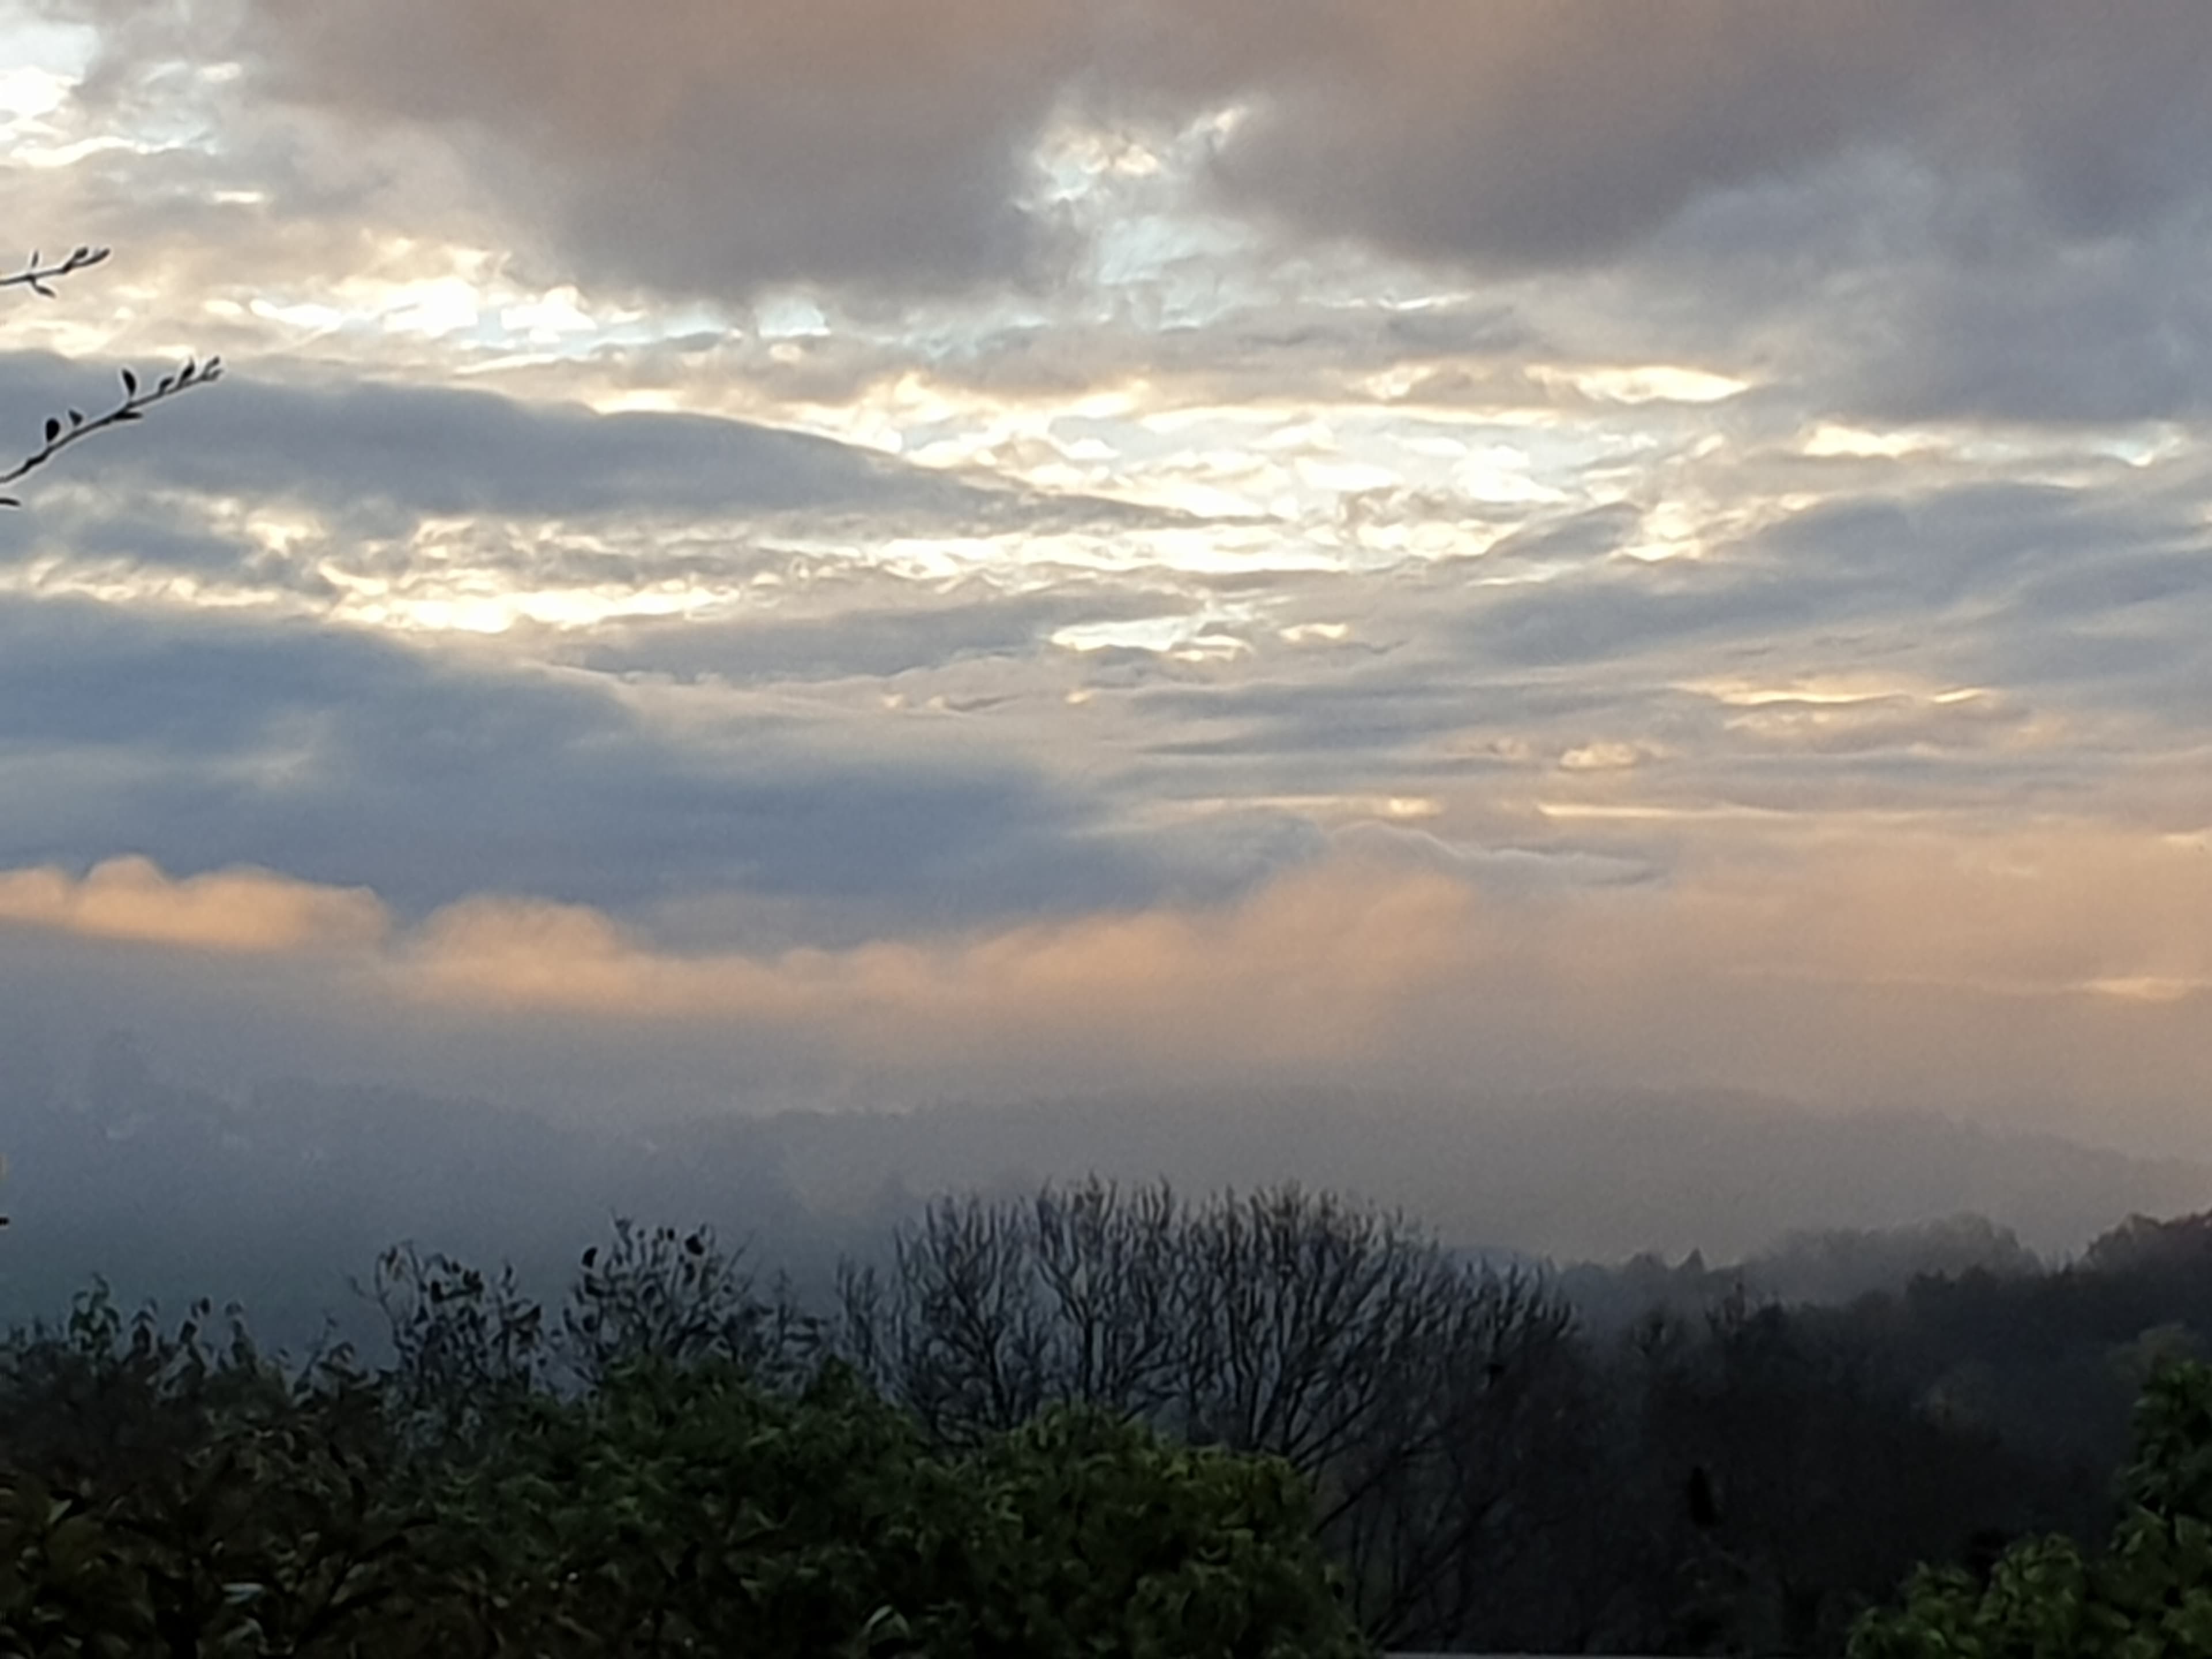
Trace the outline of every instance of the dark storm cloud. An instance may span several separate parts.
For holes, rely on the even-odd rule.
[[[2195,0],[2131,0],[2089,9],[2073,0],[1691,0],[1625,7],[1608,0],[1297,0],[963,1],[921,9],[880,0],[741,5],[673,0],[622,10],[503,0],[253,0],[240,42],[285,92],[366,118],[415,120],[462,131],[522,164],[502,174],[588,267],[683,289],[726,292],[783,278],[860,279],[904,289],[1024,270],[1051,228],[1018,212],[1024,152],[1061,104],[1180,118],[1231,101],[1251,110],[1218,158],[1222,188],[1309,228],[1417,252],[1523,266],[1607,258],[1705,198],[1796,175],[1851,149],[1899,149],[1945,175],[2013,180],[2050,234],[2069,240],[2133,233],[2203,192],[2212,130],[2212,13]]]
[[[895,754],[869,750],[832,733],[756,718],[686,744],[656,729],[591,678],[444,662],[347,630],[147,615],[76,602],[0,601],[0,773],[10,805],[0,827],[0,867],[142,853],[178,873],[246,862],[338,885],[363,884],[414,912],[479,891],[512,891],[616,907],[719,888],[879,904],[890,914],[948,918],[1140,902],[1178,874],[1149,851],[1097,830],[1097,804],[1051,787],[1020,764],[933,749],[910,737]]]

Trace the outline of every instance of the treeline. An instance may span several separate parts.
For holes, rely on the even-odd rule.
[[[1644,1315],[1594,1325],[1542,1271],[1456,1255],[1391,1216],[1294,1189],[1206,1200],[1094,1183],[1014,1200],[944,1199],[902,1231],[884,1259],[848,1266],[826,1298],[763,1279],[711,1234],[618,1224],[550,1302],[502,1273],[404,1248],[386,1253],[367,1287],[388,1340],[373,1364],[340,1346],[283,1365],[198,1312],[175,1331],[89,1296],[64,1326],[19,1330],[0,1353],[0,1626],[23,1652],[1036,1653],[1322,1654],[1379,1647],[1530,1652],[1829,1653],[1923,1560],[1987,1575],[2020,1538],[2105,1535],[2130,1401],[2162,1360],[2189,1355],[2212,1325],[2212,1220],[2130,1224],[2055,1271],[2014,1254],[1833,1306],[1788,1305],[1695,1264],[1659,1273]]]
[[[1087,1185],[1018,1200],[942,1200],[905,1231],[884,1268],[847,1274],[836,1326],[856,1364],[945,1442],[1005,1427],[1048,1401],[1081,1400],[1138,1416],[1178,1438],[1281,1456],[1315,1484],[1322,1534],[1364,1628],[1383,1646],[1437,1651],[1838,1653],[1856,1619],[1923,1561],[1988,1564],[2013,1540],[2049,1532],[2101,1538],[2112,1516],[2112,1471],[2127,1455],[2130,1406],[2160,1361],[2195,1354],[2212,1325],[2212,1218],[2130,1222],[2067,1266],[2047,1269],[1999,1231],[1965,1222],[1923,1231],[1917,1245],[1948,1268],[1839,1304],[1787,1303],[1742,1273],[1695,1263],[1644,1276],[1645,1310],[1610,1323],[1587,1318],[1551,1273],[1455,1255],[1390,1217],[1293,1190],[1189,1205],[1166,1191]],[[1872,1264],[1896,1265],[1896,1240],[1838,1234],[1796,1241],[1776,1259],[1802,1283],[1840,1283]]]

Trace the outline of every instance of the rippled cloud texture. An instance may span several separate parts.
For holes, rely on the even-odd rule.
[[[653,0],[627,7],[516,0],[0,0],[0,156],[21,239],[115,245],[112,262],[0,313],[0,433],[187,349],[225,356],[225,383],[52,470],[0,531],[0,971],[24,1023],[133,1025],[213,1073],[282,1065],[586,1106],[867,1104],[1296,1080],[1356,1090],[1759,1089],[1827,1104],[1925,1107],[2205,1156],[2212,1139],[2212,11],[2197,0]]]

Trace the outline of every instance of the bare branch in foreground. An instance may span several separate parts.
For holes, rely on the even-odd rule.
[[[126,367],[120,373],[125,394],[118,402],[92,417],[74,407],[45,420],[42,443],[10,469],[0,474],[0,489],[3,491],[77,442],[99,432],[143,418],[144,410],[186,391],[216,381],[222,373],[220,357],[210,357],[204,363],[189,357],[181,369],[163,376],[149,388],[143,388],[137,373]],[[46,298],[57,297],[51,282],[106,261],[112,249],[82,244],[59,260],[42,264],[40,253],[34,249],[21,268],[0,277],[0,289],[22,286]],[[20,507],[20,497],[0,493],[0,507]]]
[[[187,391],[216,381],[223,372],[219,356],[203,362],[189,358],[181,369],[163,376],[149,387],[143,386],[135,372],[126,368],[120,372],[125,394],[121,400],[101,414],[89,417],[76,408],[68,409],[65,416],[49,416],[45,422],[42,444],[10,469],[0,474],[0,489],[6,489],[76,443],[100,431],[143,418],[144,410]],[[19,507],[21,499],[12,495],[0,495],[0,507]]]
[[[0,288],[24,286],[48,299],[57,295],[49,284],[50,281],[102,263],[111,256],[111,248],[80,245],[63,259],[50,264],[41,264],[40,253],[34,249],[21,269],[0,277]]]

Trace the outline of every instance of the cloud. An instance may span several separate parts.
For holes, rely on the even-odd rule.
[[[678,949],[590,907],[478,895],[391,931],[363,895],[320,892],[256,873],[176,884],[137,864],[75,884],[40,870],[0,878],[15,934],[7,957],[52,933],[167,944],[171,953],[115,948],[109,968],[165,997],[210,997],[184,951],[213,945],[287,955],[292,1044],[319,1029],[410,1032],[413,1075],[471,1043],[532,1066],[572,1056],[589,1076],[628,1075],[632,1095],[732,1089],[774,1078],[784,1099],[836,1099],[859,1079],[877,1104],[955,1091],[996,1096],[1284,1081],[1363,1088],[1740,1087],[1837,1101],[1978,1103],[2002,1119],[2008,1092],[2100,1103],[2111,1127],[2181,1145],[2212,1060],[2202,1010],[2212,990],[2212,956],[2193,921],[2212,900],[2203,839],[2088,828],[1992,831],[1744,820],[1656,882],[1592,848],[1537,865],[1539,854],[1364,835],[1226,903],[1160,903],[938,932],[882,933],[839,947],[753,948],[736,939]]]
[[[1693,0],[1625,10],[1600,0],[1515,0],[1472,11],[1405,0],[1357,7],[1348,1],[1302,10],[1279,68],[1260,82],[1271,99],[1225,159],[1232,179],[1316,224],[1419,251],[1547,264],[1608,254],[1657,228],[1694,201],[1797,173],[1852,148],[1900,149],[1956,178],[1984,170],[2020,179],[2056,229],[2100,236],[2148,222],[2203,187],[2190,162],[2212,127],[2183,63],[2202,63],[2212,46],[2212,19],[2173,0],[2139,0],[2090,17],[2060,0],[2035,0],[1997,12],[1969,0],[1926,4]],[[1254,35],[1275,24],[1279,8],[1231,6]]]
[[[385,909],[368,890],[326,889],[260,870],[228,870],[173,881],[149,860],[129,856],[98,864],[80,879],[54,866],[0,872],[0,926],[32,927],[87,938],[222,952],[270,955],[374,946],[387,927]]]
[[[1018,659],[1036,653],[1062,627],[1148,616],[1158,600],[1102,587],[1018,594],[999,593],[976,583],[948,593],[897,594],[904,605],[860,604],[815,617],[771,611],[750,617],[714,621],[641,620],[594,630],[578,656],[592,668],[621,672],[649,672],[687,679],[711,674],[736,681],[803,681],[861,677],[886,678],[975,659]]]
[[[797,711],[742,708],[700,720],[658,718],[605,677],[508,662],[497,653],[441,657],[345,628],[155,613],[82,602],[0,600],[0,774],[13,806],[0,833],[0,861],[70,863],[142,852],[187,872],[250,862],[342,885],[366,884],[415,912],[473,891],[516,890],[620,908],[730,888],[949,916],[1140,902],[1192,869],[1176,851],[1115,833],[1109,809],[1088,790],[1059,784],[1036,765],[920,726],[802,717]]]
[[[1397,249],[1527,266],[1611,257],[1703,198],[1802,173],[1854,149],[1903,150],[1952,175],[2013,179],[2055,235],[2094,238],[2142,227],[2203,190],[2200,157],[2211,127],[2199,84],[2212,24],[2189,0],[2136,0],[2087,14],[2069,0],[2027,0],[1997,12],[1975,0],[1681,0],[1625,11],[1604,0],[1501,0],[1473,10],[1416,0],[1217,0],[1079,7],[1065,0],[963,0],[922,12],[878,0],[733,7],[667,0],[634,17],[498,0],[253,0],[237,43],[270,62],[272,87],[363,119],[428,123],[468,134],[479,153],[507,157],[497,176],[592,269],[699,292],[793,278],[873,280],[909,289],[1033,268],[1051,225],[1024,210],[1026,155],[1054,111],[1072,107],[1180,118],[1233,105],[1247,112],[1220,149],[1217,181],[1230,194],[1327,234],[1355,234]]]
[[[1925,227],[1927,250],[1919,258],[1897,262],[1881,293],[1836,294],[1828,320],[1861,349],[1838,375],[1834,391],[1843,407],[1874,418],[1904,422],[1983,418],[2092,426],[2200,416],[2212,400],[2212,300],[2191,275],[2203,265],[2212,216],[2203,203],[2177,205],[2172,216],[2053,248],[2018,229],[1971,235],[1939,222]]]
[[[2069,0],[2027,0],[1998,14],[1981,0],[1671,0],[1625,15],[1602,0],[1501,0],[1469,12],[1423,0],[1205,0],[1171,7],[1154,0],[968,0],[919,15],[874,0],[726,6],[662,0],[623,22],[509,0],[155,1],[129,9],[46,0],[99,30],[106,60],[82,91],[72,134],[206,125],[219,139],[21,170],[27,209],[158,258],[172,292],[226,295],[235,315],[198,326],[239,356],[274,333],[320,352],[358,352],[439,284],[483,306],[483,331],[580,280],[601,313],[683,297],[682,337],[502,369],[547,390],[672,388],[705,402],[740,378],[760,395],[836,409],[919,379],[1014,397],[1112,386],[1249,401],[1296,379],[1436,358],[1413,394],[1436,406],[1528,399],[1512,360],[1548,352],[1563,380],[1656,362],[1802,395],[1864,420],[2100,422],[2193,416],[2212,391],[2212,316],[2195,276],[2212,244],[2211,121],[2197,93],[2212,24],[2189,0],[2133,0],[2086,14]],[[740,338],[713,321],[795,283],[829,306],[827,334]],[[301,312],[350,307],[354,338],[303,337],[243,308],[282,299]],[[430,368],[455,349],[505,350],[469,332],[369,347]],[[1368,304],[1383,285],[1448,307],[1400,312]],[[131,340],[175,341],[143,317],[115,325]]]
[[[1060,0],[953,0],[923,11],[884,0],[730,8],[699,0],[663,0],[643,16],[482,0],[467,4],[308,5],[277,1],[250,7],[246,40],[277,56],[276,89],[368,116],[426,120],[463,131],[591,270],[700,292],[797,276],[828,280],[897,271],[902,284],[927,288],[1018,268],[1033,251],[1034,231],[1019,210],[1024,153],[1066,78],[1077,71],[1080,9]]]
[[[966,531],[1017,515],[1024,505],[1065,519],[1070,504],[1024,501],[1017,492],[981,487],[823,437],[714,416],[637,411],[601,415],[575,404],[527,403],[489,392],[353,380],[309,388],[258,380],[234,373],[221,389],[163,413],[160,439],[112,441],[100,459],[103,488],[135,485],[267,501],[304,501],[339,512],[372,504],[416,516],[520,515],[557,519],[769,515],[826,509],[867,513],[910,526],[956,521]],[[0,422],[28,428],[38,416],[83,397],[95,371],[40,353],[0,358]]]
[[[1459,886],[1417,872],[1379,880],[1355,869],[1289,873],[1240,903],[1212,910],[1168,907],[1014,927],[947,943],[879,940],[841,951],[795,951],[769,960],[731,954],[671,957],[624,936],[592,912],[505,901],[471,902],[431,918],[407,964],[410,993],[495,1008],[553,1009],[580,1018],[817,1023],[879,1054],[940,1067],[976,1041],[1013,1043],[1036,1060],[1056,1052],[1096,1054],[1143,1030],[1156,1063],[1232,1047],[1270,1050],[1271,1061],[1333,1057],[1389,1018],[1392,1004],[1408,985],[1431,976],[1459,951],[1468,894]]]

